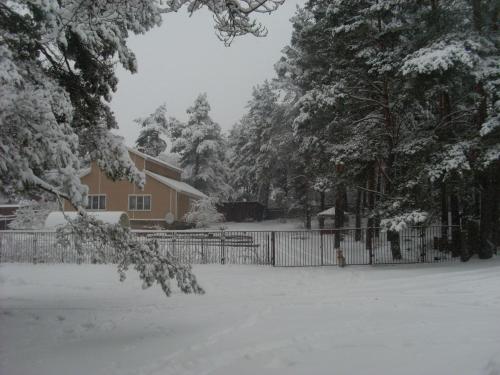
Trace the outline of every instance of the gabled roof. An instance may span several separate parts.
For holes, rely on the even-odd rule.
[[[135,149],[128,147],[128,151],[137,155],[149,161],[151,161],[159,164],[163,166],[171,169],[181,173],[183,172],[183,169],[182,169],[162,160],[158,158],[153,157],[143,153]]]
[[[184,182],[175,180],[167,177],[156,174],[145,169],[145,174],[150,176],[159,182],[171,188],[180,193],[192,196],[196,198],[204,198],[208,197],[205,194]]]
[[[332,207],[328,209],[321,212],[316,215],[318,216],[322,216],[326,217],[335,216],[335,207]]]

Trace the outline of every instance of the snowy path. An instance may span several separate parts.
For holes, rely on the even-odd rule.
[[[465,264],[297,269],[275,269],[266,267],[205,265],[194,268],[207,293],[203,296],[186,296],[178,294],[169,299],[163,297],[158,287],[143,291],[133,272],[125,283],[121,284],[112,266],[78,265],[0,265],[0,375],[117,374],[171,375],[197,374],[411,374],[498,375],[500,370],[500,259],[483,262],[475,261]]]

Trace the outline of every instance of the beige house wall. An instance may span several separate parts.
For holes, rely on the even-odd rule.
[[[106,195],[106,211],[123,211],[128,213],[130,220],[159,220],[164,221],[166,214],[170,212],[174,215],[176,221],[183,221],[184,215],[188,212],[190,204],[190,198],[159,182],[151,176],[146,175],[146,179],[143,191],[135,184],[128,181],[114,181],[107,177],[105,173],[101,171],[96,162],[92,162],[90,173],[81,178],[82,183],[89,187],[89,194],[102,194]],[[141,195],[151,195],[151,210],[147,211],[128,211],[128,200],[129,196],[134,194]],[[148,162],[143,158],[130,152],[131,158],[139,169],[143,171]],[[68,211],[74,211],[74,208],[66,200],[64,204],[64,209]],[[148,168],[154,173],[163,172],[159,170],[155,171],[150,167],[156,163],[147,164]]]

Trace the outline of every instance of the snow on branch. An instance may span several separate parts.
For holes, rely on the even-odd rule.
[[[444,72],[457,67],[462,66],[471,69],[476,62],[477,58],[475,52],[467,42],[463,41],[440,41],[430,46],[420,49],[405,59],[401,70],[404,76],[412,73],[423,74],[430,74],[436,72]]]
[[[192,223],[196,225],[196,228],[205,228],[212,224],[216,223],[220,223],[224,221],[224,215],[218,212],[216,206],[216,199],[209,197],[193,202],[193,203],[189,212],[185,215],[185,219],[188,223]]]
[[[250,14],[255,13],[271,13],[284,3],[284,0],[183,0],[168,0],[164,2],[160,2],[163,12],[168,12],[177,11],[187,5],[188,12],[192,13],[206,6],[211,12],[216,23],[215,28],[217,36],[227,45],[230,45],[234,38],[241,35],[250,34],[257,36],[267,36],[267,30],[263,25],[255,20],[250,18]]]
[[[132,266],[139,273],[139,277],[143,281],[142,288],[150,288],[155,282],[159,284],[166,296],[170,296],[172,292],[171,280],[175,280],[180,290],[184,293],[204,294],[204,291],[198,283],[190,265],[181,264],[173,255],[168,252],[164,255],[160,250],[157,240],[151,239],[142,240],[128,229],[118,224],[108,224],[82,212],[77,219],[68,219],[69,224],[57,230],[58,242],[63,245],[73,239],[80,257],[84,253],[83,243],[89,241],[100,246],[93,246],[93,251],[101,249],[112,249],[114,256],[114,260],[117,264],[120,281],[124,281],[126,277],[126,271]],[[101,253],[101,260],[105,259]]]
[[[405,229],[409,226],[416,225],[421,225],[427,221],[428,217],[428,213],[418,210],[413,211],[394,216],[388,219],[384,219],[380,222],[381,227],[389,231],[401,231]]]
[[[437,156],[432,164],[428,168],[428,174],[431,181],[436,181],[442,178],[446,178],[453,172],[457,173],[461,175],[465,172],[472,170],[467,155],[471,148],[471,142],[464,141],[449,146],[445,148],[444,152]]]

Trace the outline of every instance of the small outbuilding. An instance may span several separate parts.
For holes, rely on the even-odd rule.
[[[9,225],[16,217],[16,211],[20,208],[20,204],[0,204],[0,230],[7,230],[9,229]]]
[[[264,214],[265,206],[259,202],[253,201],[238,201],[234,202],[223,202],[217,206],[218,211],[224,215],[226,221],[242,222],[247,221],[259,221],[263,220]]]
[[[321,212],[317,214],[318,217],[327,218],[334,218],[335,216],[335,207],[332,207],[328,209]]]

